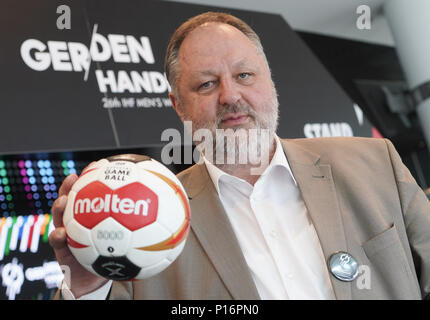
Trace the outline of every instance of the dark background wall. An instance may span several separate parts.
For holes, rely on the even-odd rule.
[[[430,185],[430,154],[415,113],[411,112],[407,116],[410,126],[405,125],[397,114],[392,113],[387,105],[387,101],[378,88],[386,84],[396,87],[402,87],[406,85],[404,75],[394,47],[344,39],[305,32],[296,32],[312,51],[319,60],[353,101],[360,105],[369,120],[380,132],[384,136],[391,140],[399,152],[403,160],[422,188],[427,189]],[[357,84],[363,81],[374,84],[373,91],[364,96],[364,90]]]

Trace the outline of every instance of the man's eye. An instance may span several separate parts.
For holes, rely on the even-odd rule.
[[[213,81],[209,81],[207,82],[206,82],[200,85],[200,88],[203,89],[207,89],[212,87],[213,85]]]
[[[237,76],[241,79],[244,80],[248,78],[249,78],[250,74],[248,73],[241,73]]]

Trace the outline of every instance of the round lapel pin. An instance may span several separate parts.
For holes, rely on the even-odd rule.
[[[332,274],[339,280],[348,282],[353,281],[357,277],[358,273],[358,264],[354,257],[348,253],[344,252],[338,252],[331,255],[329,259],[329,267]]]

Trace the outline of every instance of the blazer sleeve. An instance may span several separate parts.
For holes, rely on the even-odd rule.
[[[407,168],[403,163],[399,155],[390,141],[385,139],[387,145],[393,168],[398,190],[407,234],[409,241],[420,286],[423,299],[430,299],[430,203],[427,197],[423,191],[418,185],[413,177]]]

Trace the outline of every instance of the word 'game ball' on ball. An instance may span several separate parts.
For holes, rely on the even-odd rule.
[[[182,252],[190,226],[190,208],[185,190],[174,174],[162,164],[146,156],[128,154],[110,157],[99,161],[85,169],[70,191],[63,219],[66,230],[68,246],[75,257],[87,270],[105,278],[122,281],[147,278],[159,273],[169,266]]]

